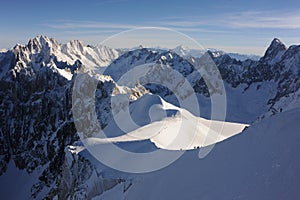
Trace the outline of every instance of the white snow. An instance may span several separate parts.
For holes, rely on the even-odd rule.
[[[163,60],[164,60],[168,59],[164,56],[161,56],[162,61]]]
[[[0,53],[4,53],[7,52],[7,49],[0,49]]]
[[[59,73],[61,75],[66,78],[66,79],[71,80],[73,75],[72,74],[72,73],[65,70],[66,69],[61,69],[57,68],[56,69]]]
[[[155,144],[159,148],[170,150],[189,150],[194,148],[207,146],[224,140],[232,136],[241,132],[247,125],[243,124],[234,123],[209,120],[200,117],[196,117],[186,110],[177,107],[166,102],[158,96],[147,94],[139,99],[140,102],[136,106],[132,108],[131,117],[140,121],[134,122],[137,124],[143,124],[147,114],[145,108],[150,108],[149,113],[152,123],[139,127],[130,123],[135,123],[126,119],[126,113],[121,110],[115,117],[119,124],[114,123],[104,130],[107,135],[115,135],[111,133],[109,133],[117,130],[116,124],[120,128],[127,129],[129,132],[121,136],[108,138],[100,138],[104,135],[101,135],[97,138],[89,138],[87,142],[91,145],[120,142],[127,142],[149,140]]]
[[[99,67],[104,67],[108,66],[111,62],[119,56],[119,52],[117,50],[104,46],[95,47],[91,46],[85,46],[82,41],[76,40],[72,40],[66,44],[62,45],[56,55],[57,56],[59,60],[66,61],[71,64],[73,64],[75,60],[80,60],[87,68],[96,69]]]
[[[236,199],[284,199],[295,200],[299,199],[300,193],[300,161],[299,157],[300,149],[300,137],[299,133],[300,125],[298,122],[300,117],[300,108],[288,112],[280,113],[251,126],[242,133],[216,145],[211,153],[203,159],[198,158],[198,151],[188,151],[178,160],[167,168],[151,173],[138,175],[128,174],[133,179],[139,180],[132,185],[125,193],[120,186],[116,187],[100,196],[93,199],[104,199],[108,200],[113,199],[142,199],[146,200],[159,199],[223,199],[227,200]]]

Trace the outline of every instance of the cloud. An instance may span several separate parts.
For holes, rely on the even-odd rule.
[[[51,28],[58,29],[101,29],[128,29],[135,28],[138,26],[125,24],[109,23],[94,21],[83,21],[65,20],[60,20],[62,21],[57,21],[48,23],[44,23],[43,25]]]
[[[280,29],[300,29],[300,12],[292,12],[264,11],[247,11],[243,12],[223,13],[222,14],[210,16],[208,20],[208,16],[192,17],[191,16],[171,18],[166,18],[159,23],[162,25],[174,27],[187,28],[206,27],[206,29],[213,29],[234,28],[238,28],[242,29],[245,28],[249,28]]]
[[[97,32],[113,32],[132,29],[150,27],[157,27],[162,28],[173,29],[177,31],[187,32],[218,33],[231,33],[230,31],[210,29],[209,28],[199,27],[198,25],[206,23],[195,22],[193,21],[179,21],[175,22],[171,21],[149,22],[145,22],[141,25],[124,24],[112,23],[108,23],[97,21],[84,21],[64,20],[59,20],[59,21],[43,23],[42,25],[50,28],[62,30],[71,32],[82,31],[84,30],[86,33]]]
[[[196,20],[189,20],[181,18],[182,19],[178,19],[172,20],[174,19],[168,20],[167,20],[159,22],[159,24],[166,26],[183,27],[195,27],[203,25],[207,25],[208,23],[208,21]]]
[[[224,21],[222,22],[232,27],[237,28],[266,28],[271,29],[269,28],[276,29],[300,29],[300,13],[290,13],[270,12],[266,12],[251,11],[247,12],[235,13],[231,15],[226,16]]]
[[[244,12],[224,13],[208,17],[209,16],[203,16],[195,17],[191,16],[179,17],[173,17],[165,18],[160,21],[146,21],[141,25],[133,24],[111,23],[96,21],[89,21],[63,20],[44,23],[43,25],[54,29],[69,30],[82,29],[114,31],[121,30],[125,30],[148,26],[162,26],[168,28],[172,28],[178,31],[191,32],[221,33],[233,33],[234,29],[238,30],[249,29],[300,29],[300,12],[292,12],[258,11],[246,11]]]

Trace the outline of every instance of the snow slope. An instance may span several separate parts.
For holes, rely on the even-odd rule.
[[[146,94],[131,105],[130,112],[132,118],[138,120],[133,123],[144,125],[139,127],[135,127],[130,120],[126,117],[126,112],[122,110],[114,117],[120,126],[116,127],[117,124],[109,125],[104,131],[106,135],[113,135],[108,132],[114,132],[121,127],[126,130],[125,134],[117,137],[105,138],[95,138],[89,138],[87,142],[88,144],[93,146],[105,143],[130,142],[137,141],[150,140],[159,148],[171,150],[185,150],[194,149],[198,147],[202,147],[217,143],[241,132],[247,125],[234,123],[209,120],[200,117],[196,117],[186,110],[175,106],[166,102],[160,97],[156,95]],[[150,124],[145,123],[147,115],[150,115]]]
[[[147,200],[158,199],[221,199],[225,200],[240,199],[285,199],[294,200],[299,199],[300,193],[300,170],[299,172],[300,162],[299,156],[300,150],[300,137],[299,133],[300,125],[298,122],[300,117],[300,107],[293,110],[278,114],[251,126],[244,132],[225,141],[216,145],[211,153],[203,159],[199,160],[197,151],[188,151],[178,160],[168,167],[158,171],[146,174],[136,175],[127,174],[135,181],[124,193],[124,187],[120,185],[94,199],[143,199]]]

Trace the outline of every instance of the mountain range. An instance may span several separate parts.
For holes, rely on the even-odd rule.
[[[214,56],[220,56],[226,54],[232,58],[236,59],[237,60],[244,61],[248,59],[255,60],[255,61],[259,60],[260,57],[257,55],[252,54],[246,55],[248,54],[231,53],[227,53],[221,50],[215,49],[210,48],[201,50],[195,49],[191,49],[183,45],[180,45],[171,50],[176,53],[182,57],[200,57],[208,51],[214,53]]]
[[[81,41],[74,40],[62,45],[54,39],[42,35],[32,39],[25,45],[18,44],[10,50],[0,50],[0,182],[1,192],[4,199],[200,199],[262,199],[297,199],[299,195],[299,171],[300,161],[297,157],[300,148],[298,142],[300,94],[300,45],[286,46],[276,37],[267,49],[263,57],[235,55],[212,49],[199,52],[181,46],[171,50],[140,48],[127,51],[101,46],[84,45]],[[165,128],[176,127],[174,121],[181,117],[187,118],[189,122],[197,118],[204,124],[207,119],[222,120],[240,127],[228,137],[221,138],[206,159],[198,160],[198,150],[192,150],[198,143],[185,148],[168,146],[169,135],[174,129],[165,132],[167,136],[164,140],[158,136],[136,141],[114,141],[120,148],[135,152],[148,152],[160,149],[180,151],[189,150],[175,163],[161,170],[146,174],[136,174],[121,172],[106,166],[95,158],[80,139],[78,132],[86,131],[92,133],[100,129],[107,133],[109,137],[123,137],[129,132],[152,130],[160,123],[168,121]],[[128,97],[129,110],[135,123],[144,129],[130,127],[120,128],[116,116],[122,116],[123,103],[118,101],[113,104],[116,97]],[[224,95],[225,91],[226,116],[222,119],[214,115],[212,98]],[[124,76],[139,66],[147,66],[147,71],[141,73],[141,78],[136,81],[132,75],[129,78],[131,82],[124,81]],[[200,111],[195,110],[195,104],[187,105],[179,104],[194,95]],[[80,129],[75,120],[81,117],[88,123],[89,130]],[[96,80],[94,93],[91,99],[87,98],[90,93],[89,85],[84,80]],[[181,86],[186,83],[190,84],[191,93],[180,91],[177,86]],[[95,115],[85,115],[81,107],[96,110]],[[81,98],[86,98],[84,104],[74,101],[74,94]],[[188,126],[183,132],[181,141],[191,133]],[[167,87],[158,83],[176,83]],[[207,77],[218,77],[211,82],[207,81]],[[172,76],[171,71],[180,74]],[[90,103],[94,97],[96,104]],[[151,81],[160,79],[156,84]],[[210,61],[216,68],[210,67]],[[84,82],[78,82],[80,76]],[[74,93],[74,88],[78,89],[78,93]]]

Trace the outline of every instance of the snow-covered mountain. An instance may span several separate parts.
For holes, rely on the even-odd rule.
[[[228,55],[232,58],[236,59],[237,60],[244,61],[248,59],[256,61],[260,60],[260,56],[252,54],[243,54],[237,53],[227,52],[217,49],[212,48],[200,49],[192,49],[186,46],[182,45],[180,45],[172,49],[170,49],[162,47],[143,47],[142,45],[138,47],[128,48],[119,49],[117,50],[123,54],[127,52],[132,51],[143,48],[154,51],[168,51],[168,50],[179,55],[180,56],[184,58],[189,58],[191,57],[198,58],[204,55],[208,51],[212,52],[215,57],[216,57],[227,54]]]
[[[208,51],[212,52],[216,58],[217,57],[226,54],[233,58],[237,60],[244,61],[248,59],[257,61],[260,57],[256,55],[251,54],[249,55],[245,54],[233,53],[227,53],[221,50],[209,48],[207,49],[191,49],[188,47],[181,45],[176,47],[175,48],[171,50],[176,53],[182,57],[186,58],[191,57],[196,57],[194,58],[200,57],[206,53]]]
[[[2,52],[0,58],[1,66],[0,77],[4,76],[9,69],[9,65],[10,63],[5,60],[10,59],[16,60],[16,67],[13,69],[17,72],[23,69],[28,70],[32,73],[42,67],[47,65],[53,67],[59,73],[68,79],[72,78],[73,70],[69,68],[68,70],[62,68],[66,65],[70,66],[73,65],[84,65],[88,69],[93,69],[101,67],[105,67],[111,63],[115,59],[119,56],[119,52],[117,50],[109,48],[104,46],[94,47],[89,45],[85,46],[82,42],[77,40],[73,40],[63,45],[58,43],[55,39],[44,36],[39,36],[30,40],[26,46],[18,44],[12,49],[6,52]]]
[[[0,52],[0,188],[3,199],[91,199],[95,197],[102,199],[194,199],[204,198],[217,199],[254,199],[263,198],[280,199],[284,198],[297,199],[300,183],[297,175],[299,166],[297,137],[300,100],[300,45],[287,48],[279,39],[274,39],[263,57],[258,60],[237,60],[226,54],[209,51],[201,57],[185,56],[179,52],[141,48],[126,52],[122,52],[106,47],[85,46],[81,41],[74,40],[66,44],[60,44],[55,40],[42,35],[30,40],[27,45],[17,45],[10,50]],[[111,142],[116,143],[120,148],[135,152],[146,152],[161,149],[173,150],[186,149],[205,145],[201,136],[188,146],[181,145],[191,136],[192,127],[197,123],[201,124],[196,132],[200,136],[208,123],[219,123],[207,119],[211,118],[211,97],[221,95],[223,88],[226,92],[227,108],[225,131],[215,142],[223,140],[240,132],[247,124],[251,125],[246,131],[218,144],[207,158],[199,161],[196,150],[186,152],[177,162],[162,170],[147,174],[137,175],[119,172],[104,165],[94,158],[79,139],[78,132],[85,131],[94,136],[101,128],[109,138],[98,140],[95,144]],[[138,126],[119,128],[118,118],[125,119],[121,113],[127,109],[119,99],[127,98],[129,105],[128,110],[133,120]],[[197,114],[195,105],[185,107],[179,105],[178,99],[190,99],[192,94],[188,90],[180,91],[183,85],[189,83],[201,109],[201,113]],[[170,146],[169,140],[176,128],[178,119],[185,119],[190,125],[179,135],[181,139]],[[137,66],[147,66],[147,71],[139,72],[142,78],[136,79],[135,72],[127,78],[132,81],[123,81],[124,74],[129,74]],[[206,82],[204,78],[217,73],[207,64],[210,59],[221,73],[217,80]],[[163,129],[153,137],[152,132],[161,122]],[[171,83],[168,88],[150,82],[159,79],[158,83]],[[76,123],[78,119],[83,120],[88,126],[80,126]],[[95,91],[90,87],[90,83],[96,84]],[[90,113],[85,110],[95,109],[97,113]],[[219,80],[224,80],[224,86],[219,86]],[[181,95],[176,97],[177,89]],[[172,71],[179,73],[173,76]]]
[[[127,52],[112,62],[106,69],[104,73],[105,74],[112,76],[113,79],[117,81],[121,78],[121,76],[136,66],[148,63],[153,63],[163,65],[168,65],[182,74],[186,76],[192,72],[194,67],[185,59],[176,54],[169,51],[159,51],[143,48]]]
[[[226,54],[222,55],[217,55],[210,51],[206,53],[210,56],[218,68],[222,79],[225,83],[228,106],[227,115],[229,121],[236,121],[250,123],[254,121],[259,116],[265,115],[266,112],[275,112],[287,109],[289,104],[296,106],[299,98],[295,97],[289,98],[290,94],[295,94],[299,89],[299,82],[297,77],[299,76],[299,64],[298,56],[299,46],[293,46],[286,48],[279,39],[275,38],[271,43],[264,56],[258,61],[249,60],[241,61],[232,58]],[[209,99],[202,97],[204,96],[208,97],[214,92],[218,93],[220,89],[218,85],[210,83],[210,88],[208,88],[204,79],[200,76],[211,68],[205,68],[205,56],[198,58],[195,57],[183,58],[171,51],[157,51],[149,50],[144,48],[131,51],[122,55],[106,68],[104,73],[111,75],[114,80],[119,80],[121,76],[140,65],[147,64],[156,69],[144,75],[145,82],[155,76],[156,71],[162,71],[160,66],[164,65],[181,73],[184,79],[188,80],[196,93],[199,93],[199,100],[201,107],[205,108],[210,107],[209,103]],[[172,95],[175,95],[165,87],[146,85],[146,88],[152,92],[158,94],[170,102],[176,105],[176,101]],[[208,117],[210,113],[204,109],[202,115]],[[169,79],[169,72],[159,77]],[[236,113],[237,103],[242,107],[240,111]],[[280,99],[284,97],[284,106]],[[257,109],[251,108],[254,103]],[[254,95],[260,99],[253,99]],[[202,74],[198,74],[199,68]],[[249,113],[245,111],[255,112]],[[297,99],[295,103],[294,99]]]

